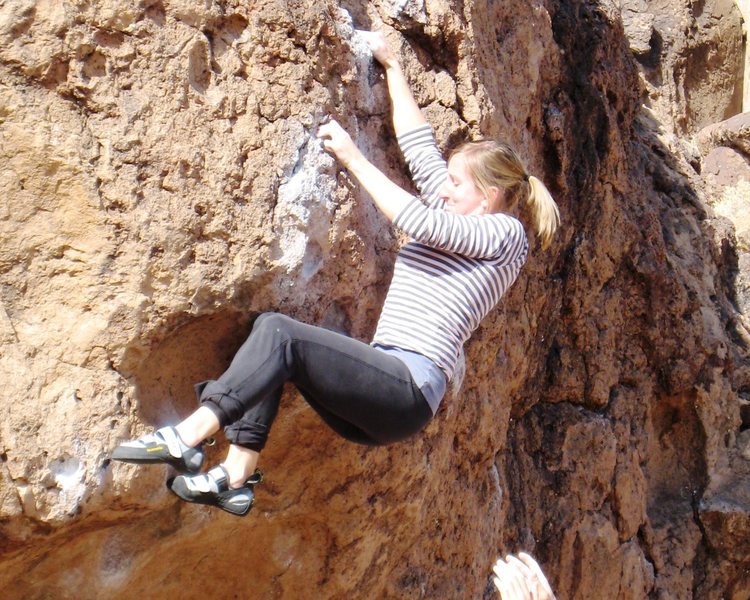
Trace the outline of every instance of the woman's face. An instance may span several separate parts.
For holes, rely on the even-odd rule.
[[[448,176],[439,193],[439,197],[445,202],[445,210],[460,215],[477,215],[487,213],[488,205],[487,199],[478,189],[469,173],[463,153],[453,154],[448,163]]]

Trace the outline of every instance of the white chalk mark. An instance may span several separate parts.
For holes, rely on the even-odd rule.
[[[305,133],[305,139],[298,152],[298,159],[288,180],[279,187],[277,204],[274,213],[274,229],[277,235],[273,250],[273,259],[290,273],[301,268],[300,273],[304,281],[310,278],[319,270],[330,247],[329,231],[335,206],[336,179],[332,172],[336,161],[322,147],[313,130]]]

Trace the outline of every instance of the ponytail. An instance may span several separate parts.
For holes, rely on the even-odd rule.
[[[558,208],[550,193],[541,180],[534,176],[528,175],[522,162],[516,153],[506,144],[490,140],[465,143],[454,151],[454,155],[460,153],[464,155],[468,169],[477,188],[489,199],[492,195],[489,190],[494,186],[503,192],[502,196],[505,206],[491,208],[493,213],[499,210],[513,210],[520,200],[525,200],[533,222],[533,227],[541,242],[543,250],[549,246],[560,223],[560,216]]]
[[[558,208],[550,193],[541,180],[534,176],[528,176],[529,193],[526,202],[532,214],[535,229],[544,249],[548,247],[560,223],[560,217]]]

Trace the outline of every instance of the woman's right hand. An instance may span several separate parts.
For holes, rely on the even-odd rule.
[[[394,54],[389,47],[386,41],[384,34],[380,32],[359,30],[359,34],[365,39],[374,57],[382,66],[386,68],[397,65],[397,60]]]

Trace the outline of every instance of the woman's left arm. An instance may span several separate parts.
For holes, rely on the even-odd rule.
[[[412,199],[396,217],[394,224],[416,241],[433,248],[472,258],[483,260],[492,260],[499,265],[524,260],[528,249],[528,244],[523,225],[515,218],[502,213],[470,216],[454,214],[444,210],[433,210]]]
[[[392,222],[414,197],[393,182],[367,159],[356,146],[349,135],[334,119],[319,127],[317,137],[323,140],[323,145],[326,150],[333,153],[336,157],[369,193],[379,210]]]

